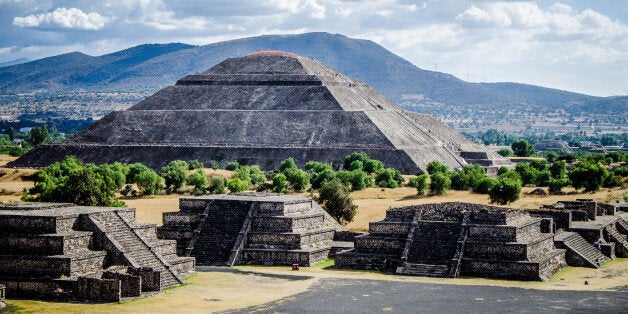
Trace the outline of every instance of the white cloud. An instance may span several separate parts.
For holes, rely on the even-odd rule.
[[[85,13],[81,10],[76,8],[69,8],[69,10],[64,7],[55,9],[53,12],[40,14],[31,15],[24,17],[15,17],[13,20],[13,25],[20,27],[28,27],[32,28],[39,27],[49,27],[70,28],[88,30],[96,30],[101,29],[111,20],[95,12]]]

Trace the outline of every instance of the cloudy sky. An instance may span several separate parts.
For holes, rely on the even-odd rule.
[[[200,0],[168,0],[0,0],[0,62],[22,58],[35,59],[78,50],[93,56],[109,53],[140,44],[178,42],[200,45],[231,39],[268,34],[283,34],[322,31],[373,40],[421,68],[449,73],[467,81],[482,82],[510,81],[538,85],[601,96],[628,94],[628,0],[502,1],[435,0],[425,1],[383,0],[233,0],[226,1]]]

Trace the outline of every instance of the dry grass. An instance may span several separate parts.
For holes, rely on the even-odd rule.
[[[447,194],[439,196],[418,196],[414,188],[403,187],[394,189],[370,188],[360,191],[352,192],[351,195],[358,207],[358,213],[353,221],[346,227],[354,231],[367,231],[369,222],[383,219],[387,209],[405,206],[421,204],[445,202],[453,202],[455,201],[482,204],[491,204],[488,195],[472,193],[468,191],[449,191]],[[628,194],[628,191],[619,188],[609,189],[602,189],[594,193],[576,193],[571,189],[565,189],[566,195],[546,195],[544,196],[532,195],[527,194],[535,188],[531,187],[524,187],[520,199],[506,206],[512,208],[538,208],[542,205],[547,204],[553,204],[559,201],[575,200],[585,198],[603,202],[622,197]]]

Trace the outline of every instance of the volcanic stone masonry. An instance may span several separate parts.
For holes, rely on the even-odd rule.
[[[89,207],[56,203],[24,203],[10,205],[0,205],[0,289],[6,287],[6,297],[51,298],[65,300],[83,300],[116,302],[129,298],[138,297],[148,291],[157,291],[184,283],[183,276],[194,271],[194,258],[177,256],[175,241],[160,240],[156,238],[155,225],[136,223],[135,210],[130,208]]]
[[[276,194],[258,193],[240,193],[228,195],[216,195],[184,198],[180,198],[180,211],[163,214],[164,225],[158,228],[158,234],[160,238],[177,240],[178,254],[195,257],[198,265],[232,266],[238,264],[289,265],[296,263],[307,267],[327,258],[332,248],[334,232],[344,230],[340,225],[312,200],[308,198]]]
[[[319,61],[281,52],[260,52],[237,58],[227,59],[203,73],[184,77],[173,86],[166,87],[125,111],[111,113],[66,141],[37,147],[8,165],[19,167],[42,167],[71,155],[88,162],[101,163],[115,162],[139,162],[156,169],[175,159],[200,161],[206,163],[214,160],[224,164],[234,160],[250,164],[257,164],[266,169],[275,168],[281,160],[292,156],[300,167],[311,160],[331,163],[338,168],[342,163],[343,157],[357,151],[362,151],[405,173],[416,173],[419,168],[425,171],[426,164],[433,160],[439,160],[451,168],[459,168],[467,164],[480,164],[493,173],[502,165],[513,166],[510,162],[491,150],[472,142],[432,117],[403,110],[363,82],[343,75]]]
[[[615,256],[622,257],[628,257],[628,224],[625,219],[621,217],[620,212],[628,210],[625,206],[600,203],[595,202],[589,199],[580,199],[575,201],[561,201],[552,205],[546,205],[539,209],[531,209],[527,210],[532,216],[551,218],[557,232],[554,240],[557,247],[567,249],[566,259],[569,265],[577,266],[598,267],[603,263],[615,258]]]
[[[555,249],[551,229],[551,219],[532,217],[524,212],[500,207],[455,202],[420,205],[388,210],[385,220],[369,223],[369,234],[356,237],[354,250],[336,254],[336,267],[343,268],[394,270],[398,274],[446,277],[474,276],[529,280],[546,280],[558,270],[566,265],[564,249]]]

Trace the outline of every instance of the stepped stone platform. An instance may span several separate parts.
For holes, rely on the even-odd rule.
[[[553,228],[564,232],[564,235],[555,239],[557,246],[568,250],[567,254],[569,265],[596,267],[596,260],[603,263],[616,257],[628,257],[628,223],[625,218],[625,214],[620,204],[610,204],[600,203],[587,199],[581,199],[574,201],[563,201],[550,205],[546,205],[539,209],[527,209],[531,215],[539,217],[552,218],[553,222]],[[596,246],[595,252],[589,248]]]
[[[336,267],[341,268],[393,270],[398,274],[445,277],[474,276],[528,280],[546,280],[558,270],[566,265],[565,250],[554,248],[553,233],[548,232],[551,219],[535,218],[523,212],[505,208],[457,202],[411,206],[389,210],[384,220],[370,223],[368,234],[356,237],[354,250],[336,254]]]
[[[292,156],[300,167],[310,160],[332,163],[336,168],[342,165],[344,156],[361,151],[404,173],[416,173],[418,169],[425,171],[428,161],[437,160],[454,169],[473,163],[482,164],[492,173],[501,165],[513,166],[510,162],[495,152],[471,141],[430,116],[403,110],[360,80],[347,77],[319,61],[286,53],[271,51],[251,54],[243,57],[227,59],[203,73],[184,77],[173,86],[166,87],[125,111],[111,113],[83,131],[63,142],[39,146],[8,165],[16,167],[42,167],[72,155],[86,162],[101,163],[118,161],[127,163],[140,162],[156,170],[174,159],[189,160],[196,159],[207,164],[212,160],[225,164],[234,160],[259,165],[266,170],[276,168],[280,161]]]
[[[216,195],[181,198],[178,212],[168,212],[163,214],[164,225],[157,229],[160,238],[176,240],[178,253],[185,256],[195,256],[198,265],[232,266],[239,264],[286,265],[297,264],[308,266],[324,260],[329,256],[336,229],[340,231],[345,230],[316,203],[308,198],[276,194],[260,193],[239,193],[227,195]]]
[[[0,284],[6,286],[6,297],[50,298],[64,300],[119,301],[184,283],[183,276],[194,271],[194,258],[176,256],[176,242],[157,239],[155,225],[141,224],[135,221],[135,210],[130,208],[89,207],[57,203],[22,203],[20,204],[0,205]]]

